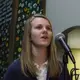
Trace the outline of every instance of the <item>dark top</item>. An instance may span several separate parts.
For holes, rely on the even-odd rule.
[[[36,77],[32,77],[29,72],[29,75],[30,77],[25,76],[21,71],[21,69],[20,60],[18,59],[14,61],[9,67],[7,71],[4,76],[4,79],[2,80],[37,80],[37,78]],[[64,80],[64,72],[63,70],[58,79],[50,78],[48,76],[50,75],[47,75],[47,79],[48,80]],[[66,74],[67,76],[67,80],[69,80],[69,76],[70,75]]]

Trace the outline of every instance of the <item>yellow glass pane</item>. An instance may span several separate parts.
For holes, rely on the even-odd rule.
[[[80,69],[80,49],[72,49],[72,53],[73,54],[76,61],[76,68]],[[74,68],[74,66],[71,60],[70,60],[70,57],[68,62],[68,69],[69,69],[69,73],[73,67]],[[80,74],[80,70],[75,71],[77,72],[77,74]],[[80,76],[79,77],[78,80],[80,80]],[[73,74],[76,74],[73,72]],[[73,78],[74,78],[74,77]],[[75,80],[75,79],[74,79]]]

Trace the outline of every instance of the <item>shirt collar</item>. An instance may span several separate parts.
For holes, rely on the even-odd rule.
[[[48,60],[46,61],[40,66],[36,63],[33,64],[38,68],[38,69],[43,67],[47,67],[48,63]]]

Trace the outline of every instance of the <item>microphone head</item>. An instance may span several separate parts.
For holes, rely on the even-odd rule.
[[[64,39],[65,41],[65,35],[62,33],[58,33],[55,37],[55,41],[57,48],[63,50],[64,51],[62,44],[62,41],[60,40]]]
[[[59,33],[55,36],[55,40],[59,40],[61,38],[65,39],[65,35],[63,33]]]

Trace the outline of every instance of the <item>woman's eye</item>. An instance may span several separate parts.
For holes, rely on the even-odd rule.
[[[36,27],[36,29],[41,29],[40,25],[39,27]]]
[[[52,30],[51,27],[47,27],[47,30]]]
[[[41,29],[43,27],[39,26],[37,28]]]
[[[35,27],[37,28],[35,29],[41,29],[43,27],[40,25]]]

